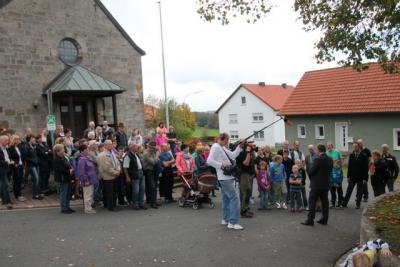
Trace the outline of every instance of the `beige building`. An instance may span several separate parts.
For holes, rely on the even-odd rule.
[[[129,130],[134,127],[144,129],[143,95],[141,57],[146,54],[129,36],[110,13],[100,0],[0,0],[0,127],[12,128],[19,132],[26,127],[31,127],[36,131],[46,126],[46,115],[48,115],[48,97],[52,98],[52,113],[56,116],[57,124],[63,124],[65,128],[71,128],[74,136],[81,136],[89,121],[93,120],[98,124],[105,120],[113,125],[123,121]]]

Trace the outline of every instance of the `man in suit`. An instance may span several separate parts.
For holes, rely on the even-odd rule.
[[[360,207],[363,191],[363,184],[368,182],[368,170],[369,160],[367,155],[361,151],[360,145],[357,143],[353,143],[353,151],[349,158],[347,179],[348,177],[348,186],[347,190],[346,195],[342,204],[343,207],[347,207],[347,205],[352,194],[354,187],[357,186],[356,199],[356,209],[360,209]]]
[[[361,153],[364,153],[368,158],[368,164],[372,164],[374,163],[371,163],[371,159],[372,155],[371,152],[368,148],[364,147],[364,144],[363,139],[358,139],[357,142],[359,145]],[[368,175],[367,178],[366,182],[363,183],[363,190],[362,188],[363,194],[363,198],[364,202],[368,202],[369,195],[368,186]]]
[[[328,194],[330,187],[330,175],[332,171],[333,165],[333,160],[326,155],[326,149],[325,145],[320,144],[317,148],[318,157],[315,159],[309,172],[311,185],[310,186],[311,189],[309,197],[309,210],[308,219],[301,224],[308,226],[313,226],[315,217],[316,205],[317,199],[320,198],[322,206],[322,218],[316,222],[322,225],[327,225],[328,221],[329,213],[329,205]]]

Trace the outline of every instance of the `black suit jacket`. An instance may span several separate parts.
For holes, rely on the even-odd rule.
[[[314,161],[311,169],[309,172],[310,178],[311,184],[310,182],[310,187],[311,189],[320,190],[328,190],[330,187],[330,175],[332,171],[333,165],[333,160],[324,153],[317,157]]]
[[[9,166],[5,159],[5,156],[2,149],[0,147],[0,168],[5,169],[9,167]],[[11,158],[10,153],[8,148],[6,149],[8,152],[8,154],[11,160]]]
[[[357,158],[356,157],[356,153],[353,152],[350,156],[349,158],[348,169],[348,173],[347,177],[354,181],[368,180],[369,161],[368,156],[364,153],[360,152]]]

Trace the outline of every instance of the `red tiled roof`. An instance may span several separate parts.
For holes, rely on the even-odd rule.
[[[294,86],[288,85],[284,87],[281,85],[270,85],[248,84],[240,84],[238,88],[230,95],[218,109],[216,112],[218,112],[241,87],[242,87],[250,92],[266,104],[275,110],[280,110],[284,103],[294,90]]]
[[[350,67],[344,67],[321,70],[306,72],[301,79],[293,92],[280,111],[281,115],[335,114],[352,113],[375,113],[400,112],[400,74],[386,74],[381,68],[380,64],[375,63],[370,65],[368,69],[361,72],[356,71]]]

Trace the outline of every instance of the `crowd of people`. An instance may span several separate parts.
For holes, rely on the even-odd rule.
[[[207,162],[216,169],[219,182],[222,192],[223,225],[227,225],[231,229],[244,229],[239,223],[239,217],[246,218],[252,218],[254,213],[250,208],[250,203],[254,201],[252,187],[254,177],[257,181],[259,194],[259,210],[267,210],[271,208],[282,209],[288,209],[292,212],[310,211],[304,225],[314,225],[315,214],[316,210],[322,210],[322,218],[316,222],[324,225],[328,224],[329,208],[346,208],[355,186],[357,188],[356,197],[356,209],[360,209],[362,199],[367,202],[369,196],[368,185],[370,179],[375,197],[385,193],[386,187],[393,192],[393,185],[399,173],[399,167],[396,159],[389,151],[389,147],[386,143],[381,146],[381,151],[376,150],[372,151],[365,147],[362,138],[353,143],[353,150],[346,161],[339,150],[335,149],[332,143],[321,144],[316,147],[310,144],[307,153],[301,152],[299,140],[294,141],[291,148],[288,141],[284,141],[281,149],[274,153],[268,145],[258,149],[253,144],[239,141],[235,149],[229,149],[229,135],[223,132],[212,147]],[[343,170],[345,164],[348,168],[347,175],[347,192],[343,193],[342,185],[345,177]],[[239,183],[239,197],[235,192],[235,181]],[[310,191],[307,198],[306,182],[309,178]],[[235,166],[239,169],[239,173],[235,173]],[[331,195],[329,207],[329,191]]]
[[[29,127],[23,135],[14,133],[10,130],[2,129],[0,133],[0,197],[3,204],[12,209],[12,202],[9,192],[13,192],[16,201],[27,201],[21,193],[30,176],[32,185],[32,198],[40,200],[52,193],[49,181],[53,172],[59,196],[61,213],[68,214],[75,212],[70,206],[70,200],[84,198],[84,211],[89,214],[96,213],[95,208],[101,206],[111,211],[116,211],[118,206],[131,206],[134,210],[157,209],[163,203],[177,202],[173,197],[174,173],[200,172],[207,168],[206,161],[210,147],[202,143],[197,144],[194,154],[189,152],[189,146],[178,141],[173,127],[166,128],[164,123],[160,123],[153,133],[143,137],[138,129],[133,129],[129,138],[123,123],[119,123],[114,131],[105,120],[101,126],[96,126],[94,122],[90,122],[87,129],[83,133],[81,138],[74,138],[71,130],[59,125],[53,133],[43,130],[39,135],[34,135]]]

